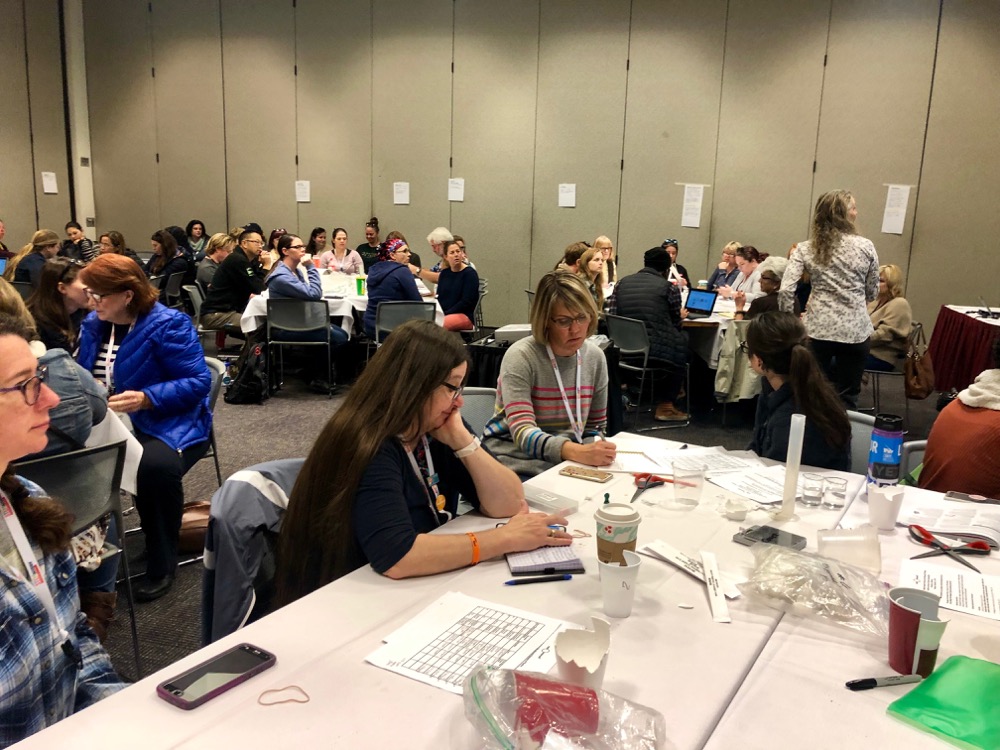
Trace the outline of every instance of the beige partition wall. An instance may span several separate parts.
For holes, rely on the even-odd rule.
[[[223,97],[219,7],[218,0],[155,0],[151,17],[154,76],[154,89],[161,223],[186,227],[187,222],[196,218],[204,222],[209,232],[227,231],[226,186],[223,114]]]
[[[0,219],[4,222],[6,230],[5,244],[14,251],[28,242],[36,228],[35,201],[31,137],[31,120],[29,109],[23,16],[23,0],[0,0],[0,18],[5,19],[0,25],[0,49],[4,49],[4,63],[0,67],[0,99],[4,104],[4,131],[0,141],[0,160],[4,176],[0,183]]]
[[[267,234],[278,226],[294,232],[297,215],[294,188],[297,173],[295,161],[296,147],[295,56],[295,15],[291,3],[276,3],[269,0],[222,0],[222,47],[226,145],[225,149],[229,224],[243,225],[251,221],[259,223]]]
[[[813,200],[828,190],[842,188],[853,191],[859,210],[858,230],[875,243],[881,263],[896,263],[906,271],[912,232],[913,205],[916,199],[933,68],[939,0],[889,0],[876,4],[866,0],[837,0],[833,4],[827,62],[821,107]],[[903,235],[880,233],[888,184],[912,185]]]
[[[784,253],[791,243],[806,238],[810,209],[813,168],[830,5],[818,2],[803,3],[796,0],[731,0],[727,30],[717,167],[715,177],[711,240],[713,247],[734,239],[769,253]]]
[[[531,285],[553,268],[567,245],[579,240],[591,241],[600,234],[615,235],[618,223],[629,29],[629,4],[612,0],[546,0],[541,5],[538,98],[536,125],[531,272]],[[558,208],[558,186],[563,183],[576,184],[576,208]]]
[[[150,231],[160,225],[160,199],[156,167],[156,142],[150,33],[150,13],[146,4],[127,0],[104,0],[84,3],[88,94],[97,227],[98,232],[120,230],[131,248],[148,252]]]
[[[371,62],[371,13],[369,0],[351,0],[334,4],[323,0],[298,0],[296,7],[296,60],[298,71],[296,86],[299,166],[297,179],[310,181],[311,202],[298,204],[298,230],[306,241],[313,226],[322,226],[330,232],[339,225],[348,230],[350,248],[364,242],[364,223],[371,214]]]
[[[28,40],[27,69],[27,84],[30,90],[31,123],[35,170],[34,179],[39,226],[52,229],[61,234],[65,223],[71,219],[67,141],[65,122],[57,0],[32,0],[25,3],[26,36]],[[41,171],[53,172],[56,176],[58,192],[54,194],[43,192]],[[77,217],[83,225],[85,217]]]
[[[687,268],[692,279],[702,278],[710,257],[715,265],[717,253],[708,247],[713,201],[714,175],[726,23],[727,0],[688,0],[666,3],[656,0],[636,0],[633,4],[620,225],[617,246],[619,257],[619,275],[633,273],[642,267],[643,252],[669,236],[679,239],[680,263]],[[680,228],[684,187],[676,183],[694,183],[712,186],[704,190],[700,228]]]
[[[425,265],[433,265],[432,254],[424,238],[436,226],[448,224],[449,216],[447,194],[451,133],[451,72],[453,33],[453,2],[449,0],[427,0],[417,3],[406,0],[373,0],[372,149],[372,205],[384,234],[394,228],[404,234]],[[408,205],[394,205],[392,184],[396,182],[409,182],[410,200]]]
[[[922,178],[914,224],[914,235],[906,294],[911,303],[915,318],[931,326],[942,303],[978,305],[981,296],[995,309],[1000,309],[1000,253],[997,249],[1000,227],[996,196],[1000,193],[1000,152],[997,147],[1000,100],[996,93],[1000,75],[1000,48],[997,44],[997,30],[1000,26],[1000,6],[992,0],[950,0],[944,3]]]
[[[481,277],[489,281],[488,294],[483,304],[486,325],[527,319],[528,311],[524,289],[528,286],[531,239],[532,182],[538,49],[538,0],[514,0],[500,4],[486,4],[473,0],[459,0],[455,6],[455,54],[452,177],[465,179],[464,201],[451,203],[450,229],[464,237],[467,249]]]

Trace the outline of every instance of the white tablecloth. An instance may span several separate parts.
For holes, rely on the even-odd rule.
[[[453,591],[585,625],[603,610],[592,536],[575,541],[588,571],[569,582],[505,588],[508,570],[504,560],[485,561],[472,569],[394,582],[364,567],[26,741],[25,747],[61,747],[82,736],[98,736],[110,747],[134,745],[140,737],[143,747],[361,747],[452,748],[479,747],[463,714],[462,698],[364,663],[387,636],[444,593]],[[782,618],[781,613],[744,597],[729,603],[733,623],[713,623],[704,585],[668,564],[644,557],[632,617],[612,620],[612,644],[604,682],[605,689],[654,708],[665,714],[669,738],[679,749],[704,746],[767,646]],[[757,511],[743,524],[725,520],[717,510],[728,494],[709,484],[700,507],[686,512],[641,504],[640,543],[659,538],[691,554],[703,549],[716,552],[722,572],[745,576],[751,567],[751,552],[730,539],[740,526],[768,522],[764,511]],[[278,665],[192,712],[184,712],[155,697],[155,685],[233,645],[245,641],[275,652]],[[593,513],[606,491],[614,501],[628,501],[634,489],[631,475],[621,474],[604,486],[560,476],[556,466],[530,482],[584,502],[569,527],[594,534]],[[779,683],[781,718],[758,723],[773,747],[788,746],[804,699]],[[841,512],[803,508],[800,519],[781,526],[807,536],[814,551],[816,529],[834,527]],[[809,727],[811,736],[831,733],[844,725],[844,716],[827,710],[828,694],[810,696],[810,708],[824,717]],[[310,703],[261,706],[256,701],[262,691],[296,684],[310,696]],[[446,534],[493,527],[495,521],[472,513],[446,525]],[[618,435],[618,446],[680,446],[649,437]],[[668,487],[649,489],[652,496],[670,494]],[[825,642],[815,642],[813,649],[826,649]]]
[[[338,325],[349,335],[355,335],[353,310],[363,314],[368,304],[368,295],[357,295],[356,276],[337,273],[321,273],[320,277],[323,285],[324,298],[328,305],[331,320],[336,320]],[[244,333],[251,333],[266,322],[266,302],[269,292],[265,290],[262,294],[252,297],[242,315],[240,323],[241,329]],[[417,279],[417,286],[422,296],[430,300],[432,294],[423,282]],[[444,314],[439,303],[434,299],[436,307],[436,322],[443,326]]]

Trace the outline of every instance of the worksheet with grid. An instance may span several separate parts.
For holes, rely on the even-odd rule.
[[[476,599],[451,591],[436,601],[405,625],[387,637],[384,645],[366,658],[374,665],[461,695],[463,682],[471,670],[480,664],[509,669],[518,668],[547,672],[555,663],[554,650],[550,643],[566,623],[532,613]]]

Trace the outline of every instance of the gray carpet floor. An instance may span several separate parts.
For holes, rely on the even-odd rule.
[[[215,429],[223,479],[235,471],[258,462],[307,455],[317,434],[339,405],[344,389],[332,399],[309,391],[304,382],[289,373],[283,389],[262,405],[228,405],[220,397],[215,412]],[[144,674],[148,674],[165,667],[201,647],[201,599],[202,565],[198,562],[180,567],[173,589],[158,601],[135,605]],[[727,407],[724,425],[721,407],[696,416],[690,426],[647,433],[652,436],[699,445],[720,445],[729,449],[744,449],[750,441],[753,415],[745,403]],[[136,676],[125,597],[120,593],[117,615],[106,645],[114,663],[123,678],[133,680]],[[184,479],[186,500],[209,500],[218,486],[213,463],[209,457],[198,463]],[[934,395],[925,401],[910,401],[907,441],[925,438],[936,415]],[[904,414],[901,378],[883,380],[881,411]],[[143,567],[138,558],[143,543],[141,534],[130,535],[128,545],[133,575]],[[654,426],[650,412],[639,413],[639,427]],[[871,387],[865,387],[859,407],[871,406]],[[632,429],[632,414],[626,415],[626,430]],[[135,513],[128,515],[127,525],[136,523]],[[215,349],[208,345],[210,355]]]

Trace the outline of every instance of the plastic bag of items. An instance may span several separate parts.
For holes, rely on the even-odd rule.
[[[825,620],[862,633],[883,637],[888,635],[888,585],[866,570],[835,560],[770,544],[755,544],[750,548],[755,558],[755,568],[748,581],[737,586],[747,596],[761,598],[769,605],[793,614]]]
[[[608,693],[564,682],[543,674],[489,668],[481,666],[471,672],[464,686],[465,714],[481,736],[487,748],[509,750],[644,750],[675,748],[665,737],[665,720],[659,712]]]

